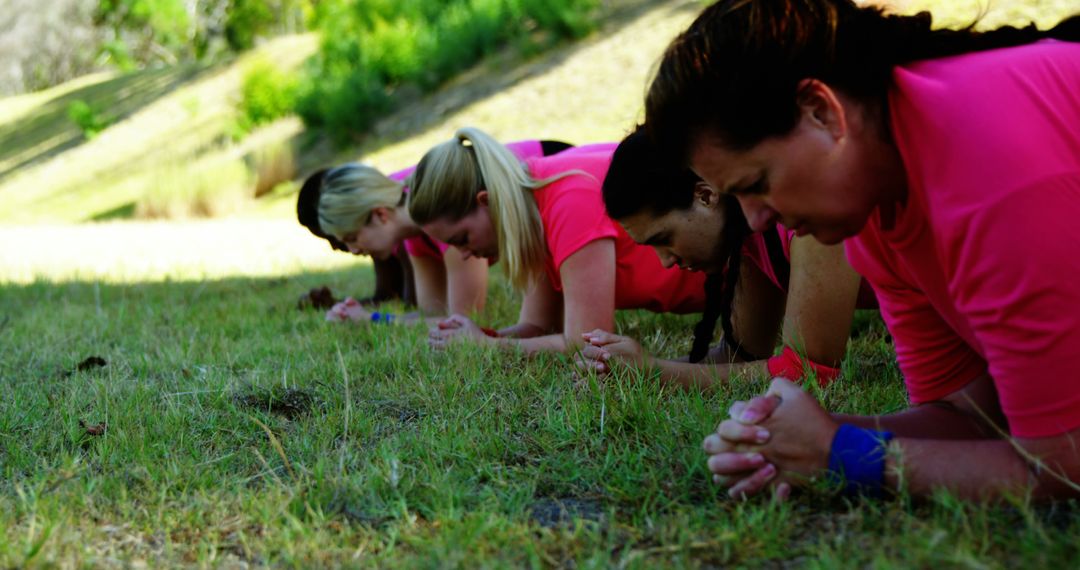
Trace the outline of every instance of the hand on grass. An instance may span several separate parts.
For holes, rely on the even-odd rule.
[[[578,369],[583,372],[592,371],[599,373],[610,373],[612,363],[616,362],[636,368],[645,366],[649,359],[638,342],[629,337],[618,335],[599,329],[590,332],[581,334],[586,343],[575,357],[575,363]]]
[[[360,322],[369,322],[371,319],[371,313],[365,309],[358,301],[351,297],[347,297],[346,299],[333,305],[331,309],[326,312],[326,321],[341,322],[349,321]]]
[[[438,349],[445,349],[450,343],[468,340],[474,342],[485,342],[491,340],[476,323],[464,316],[456,314],[441,321],[434,327],[429,330],[429,346]]]
[[[745,402],[736,402],[730,409],[731,418],[721,423],[716,432],[704,440],[703,449],[709,455],[708,466],[716,483],[727,486],[732,497],[751,496],[771,487],[777,499],[786,499],[793,485],[800,485],[824,472],[827,468],[831,443],[838,426],[814,398],[786,379],[776,377],[765,395]]]

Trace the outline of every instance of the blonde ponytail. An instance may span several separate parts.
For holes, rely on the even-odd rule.
[[[341,239],[345,235],[360,228],[370,220],[372,210],[377,207],[394,208],[401,204],[403,195],[403,185],[387,177],[372,166],[358,163],[348,163],[327,171],[324,176],[317,208],[319,226],[324,233]]]
[[[567,172],[544,180],[533,179],[522,162],[511,151],[481,130],[474,128],[462,128],[455,133],[454,139],[436,146],[427,152],[407,183],[411,189],[408,201],[410,215],[417,224],[425,224],[444,217],[456,221],[470,213],[476,205],[476,195],[483,190],[488,191],[489,208],[501,258],[507,277],[515,288],[524,289],[542,273],[546,250],[543,227],[538,208],[530,191],[578,171]]]

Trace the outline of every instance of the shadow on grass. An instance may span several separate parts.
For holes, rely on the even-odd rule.
[[[168,68],[145,70],[122,75],[62,94],[41,105],[33,113],[0,126],[0,164],[11,163],[0,171],[0,183],[22,168],[30,166],[77,147],[85,141],[82,131],[68,116],[68,106],[77,101],[84,101],[99,112],[109,124],[125,119],[186,83],[191,82],[220,66],[212,64],[187,64]]]

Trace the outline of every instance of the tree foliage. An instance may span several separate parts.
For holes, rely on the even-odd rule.
[[[548,43],[567,37],[578,37],[591,31],[593,11],[599,0],[323,0],[316,5],[312,24],[322,33],[320,52],[310,68],[306,89],[300,98],[298,111],[309,125],[326,127],[340,140],[367,129],[374,119],[391,107],[398,88],[405,84],[414,84],[425,90],[432,89],[502,45],[512,42],[527,44],[531,42]]]

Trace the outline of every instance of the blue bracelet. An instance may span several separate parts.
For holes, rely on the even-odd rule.
[[[371,322],[374,323],[380,323],[380,322],[388,324],[392,322],[395,316],[391,313],[381,313],[377,311],[371,313]]]
[[[866,429],[847,424],[841,424],[832,441],[829,458],[829,473],[844,485],[844,494],[851,495],[864,494],[875,497],[884,497],[884,477],[886,453],[888,442],[894,438],[891,432]]]

